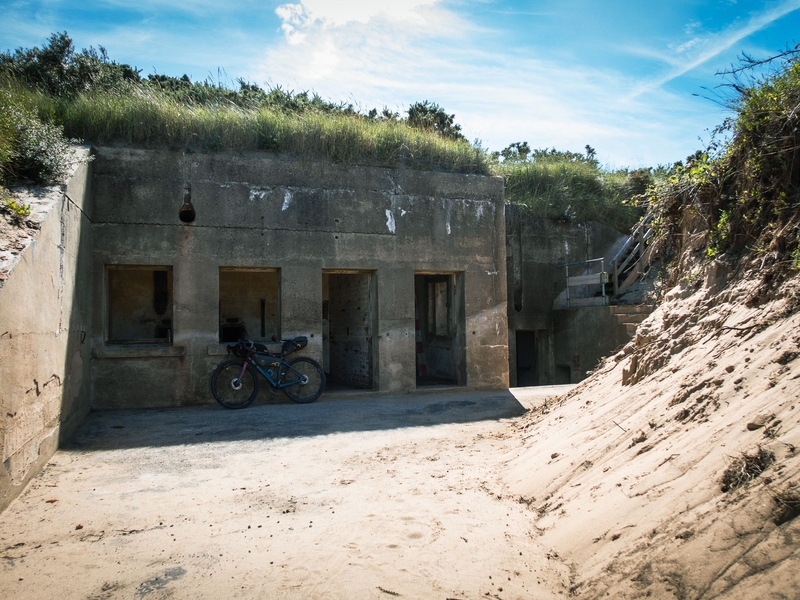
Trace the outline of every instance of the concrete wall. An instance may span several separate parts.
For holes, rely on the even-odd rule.
[[[613,317],[596,319],[598,328],[607,325],[611,328],[600,333],[596,331],[597,327],[568,326],[569,316],[561,315],[555,320],[556,313],[576,311],[553,311],[554,301],[565,291],[565,271],[556,265],[604,257],[610,259],[627,235],[596,223],[589,222],[559,223],[551,220],[532,217],[523,206],[506,205],[507,232],[506,236],[510,377],[511,386],[517,386],[516,331],[536,332],[536,356],[531,358],[535,366],[534,380],[539,386],[581,380],[596,363],[595,357],[603,356],[615,347],[613,339],[619,332]],[[607,339],[610,348],[596,349],[599,340],[602,347]],[[591,311],[580,317],[592,320],[591,309],[578,309]],[[579,379],[571,373],[584,373]],[[572,364],[577,360],[577,368]]]
[[[90,323],[92,307],[91,229],[89,225],[90,213],[90,163],[79,164],[66,186],[32,190],[24,201],[32,205],[31,220],[40,225],[40,230],[30,240],[0,289],[0,443],[3,463],[0,469],[0,509],[4,509],[54,453],[60,440],[68,439],[89,412]],[[86,159],[89,150],[80,148],[79,157]]]
[[[414,300],[414,275],[418,272],[457,273],[464,283],[464,312],[460,329],[466,351],[465,386],[471,389],[502,389],[508,386],[505,255],[503,241],[505,233],[502,181],[498,178],[283,160],[260,154],[193,154],[99,147],[93,169],[94,306],[92,330],[93,404],[98,407],[167,406],[212,402],[208,387],[210,373],[225,353],[218,341],[220,267],[274,268],[280,270],[280,335],[309,335],[308,355],[322,360],[322,270],[364,270],[373,271],[376,314],[372,340],[374,388],[386,393],[416,390]],[[106,343],[107,300],[106,265],[173,266],[173,344],[153,347]],[[188,225],[181,222],[177,213],[189,188],[197,219]]]
[[[629,342],[631,338],[612,312],[612,307],[597,306],[553,311],[553,328],[552,332],[554,363],[560,367],[559,372],[564,379],[556,383],[576,383],[587,377],[587,372],[593,370],[603,357],[610,356],[615,350]]]

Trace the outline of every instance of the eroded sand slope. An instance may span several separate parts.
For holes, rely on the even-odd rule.
[[[573,593],[582,598],[800,598],[800,519],[794,518],[800,511],[800,288],[796,277],[768,294],[757,276],[723,288],[710,276],[703,285],[685,282],[668,293],[662,306],[641,326],[633,342],[601,365],[596,374],[565,396],[537,408],[515,425],[525,442],[525,449],[506,463],[504,492],[528,506],[544,545],[553,547],[572,570]]]

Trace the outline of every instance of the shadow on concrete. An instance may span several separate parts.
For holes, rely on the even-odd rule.
[[[65,450],[91,451],[147,447],[154,447],[248,440],[306,437],[336,433],[359,432],[495,420],[522,416],[527,410],[509,391],[475,392],[458,392],[361,397],[340,395],[325,397],[314,403],[301,405],[291,403],[254,405],[242,410],[227,410],[216,405],[162,409],[93,411],[72,439],[61,447]]]

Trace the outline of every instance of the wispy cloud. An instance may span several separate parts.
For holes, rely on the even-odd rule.
[[[550,61],[504,47],[493,50],[480,42],[484,29],[435,3],[418,4],[404,18],[394,18],[376,9],[368,19],[334,21],[314,16],[304,0],[302,14],[296,4],[277,14],[294,29],[285,31],[286,41],[265,51],[259,74],[266,81],[292,85],[299,90],[317,90],[333,100],[351,99],[364,109],[382,108],[388,99],[396,104],[387,108],[402,111],[414,101],[429,100],[437,102],[456,115],[469,138],[481,138],[489,148],[500,149],[514,141],[528,140],[534,147],[555,146],[580,150],[587,142],[600,149],[604,160],[620,165],[667,162],[665,156],[684,157],[685,135],[676,136],[673,123],[662,125],[655,115],[669,105],[674,115],[680,113],[685,126],[702,130],[701,119],[690,109],[677,111],[675,99],[661,92],[647,99],[650,104],[625,97],[637,82],[612,70],[604,71]]]
[[[667,73],[640,85],[633,91],[632,98],[641,95],[661,87],[693,70],[729,49],[746,38],[770,25],[776,21],[800,8],[800,0],[784,0],[773,5],[762,12],[753,16],[745,23],[731,27],[721,32],[709,34],[705,36],[697,36],[676,46],[670,57],[664,59],[676,66]],[[689,30],[693,32],[698,28],[698,24],[690,23]]]

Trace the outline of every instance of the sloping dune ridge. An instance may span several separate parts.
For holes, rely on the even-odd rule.
[[[552,548],[551,556],[571,567],[573,595],[580,598],[800,598],[800,414],[800,277],[793,275],[776,284],[760,274],[758,262],[733,264],[711,263],[670,290],[657,310],[641,325],[633,341],[600,365],[594,374],[569,393],[535,408],[516,425],[524,443],[521,451],[507,461],[504,478],[505,492],[530,508],[543,544]]]

